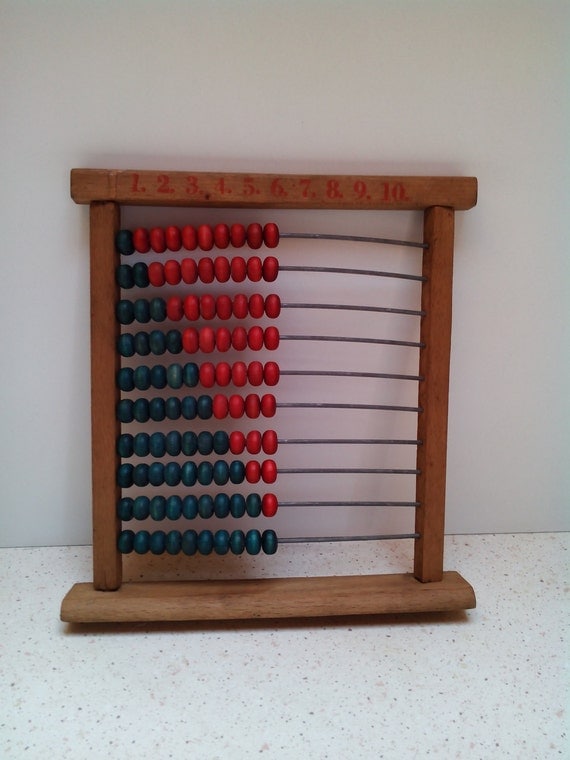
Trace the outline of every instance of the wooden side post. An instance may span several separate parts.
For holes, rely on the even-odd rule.
[[[453,250],[454,236],[454,210],[446,207],[433,206],[424,210],[424,242],[430,246],[424,253],[423,268],[424,282],[422,292],[422,309],[425,313],[421,323],[420,339],[425,346],[420,353],[420,375],[425,379],[420,383],[419,405],[423,410],[418,416],[418,439],[424,442],[418,447],[417,468],[421,471],[417,478],[416,498],[420,505],[416,511],[416,530],[421,536],[415,541],[414,562],[414,576],[422,582],[441,581],[443,572],[447,437],[449,370],[451,339]]]
[[[117,539],[121,525],[116,515],[116,504],[120,494],[116,476],[118,463],[116,451],[116,441],[120,428],[116,413],[119,394],[116,382],[116,375],[120,365],[120,358],[116,346],[119,330],[115,314],[118,291],[115,275],[117,256],[115,252],[115,235],[120,223],[120,209],[118,204],[110,202],[95,202],[90,205],[91,359],[92,454],[92,499],[94,587],[98,590],[116,590],[121,585],[122,567],[121,556],[117,549]]]

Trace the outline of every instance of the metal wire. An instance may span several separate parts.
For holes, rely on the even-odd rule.
[[[370,344],[383,345],[391,345],[407,347],[420,348],[426,347],[423,342],[370,338],[334,336],[308,335],[280,335],[280,341],[308,341],[331,342],[344,342]]]
[[[373,243],[426,249],[430,246],[426,243],[421,243],[413,241],[391,239],[387,238],[347,235],[315,233],[280,233],[280,239],[319,239],[356,242]]]
[[[317,467],[313,468],[277,468],[278,475],[287,474],[390,474],[417,475],[422,471],[418,469],[382,468],[326,468]]]
[[[397,379],[419,381],[423,381],[423,376],[402,374],[363,372],[353,371],[301,370],[281,370],[279,375],[300,376],[323,376],[346,377],[378,378],[387,379]]]
[[[369,276],[374,276],[409,280],[421,282],[425,282],[427,278],[423,276],[374,270],[366,270],[350,268],[328,267],[284,265],[279,265],[279,272],[285,271],[292,272],[309,272],[326,273],[349,274]]]
[[[420,538],[420,533],[409,533],[405,534],[388,534],[368,535],[346,536],[309,537],[279,537],[278,541],[280,544],[311,543],[346,542],[359,541],[389,540],[404,539],[415,539]]]
[[[325,304],[309,303],[281,303],[281,309],[292,309],[339,310],[384,313],[415,316],[423,316],[427,313],[422,310],[415,310],[386,307],[380,307],[356,305]]]
[[[278,439],[278,445],[296,444],[315,444],[319,445],[324,444],[342,444],[385,445],[421,445],[422,441],[411,439],[346,439],[310,439],[295,438],[291,439]]]
[[[357,404],[349,403],[332,403],[310,402],[277,402],[277,408],[318,408],[341,409],[383,410],[384,411],[401,411],[418,413],[423,411],[422,407],[414,407],[390,405]]]
[[[420,506],[420,502],[386,501],[333,501],[279,501],[279,508],[286,507],[314,507],[318,506],[327,507],[354,507],[358,506],[369,507],[412,507],[416,508]]]

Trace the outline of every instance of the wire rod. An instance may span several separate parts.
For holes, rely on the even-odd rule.
[[[427,278],[423,276],[374,270],[366,270],[351,268],[327,267],[292,265],[279,265],[279,272],[287,271],[290,272],[309,272],[324,273],[347,274],[403,279],[421,282],[425,282]]]
[[[416,501],[412,502],[394,501],[333,501],[279,501],[279,508],[284,507],[314,507],[318,506],[327,507],[354,507],[358,506],[369,507],[419,507],[421,503]]]
[[[333,240],[354,242],[375,243],[379,244],[412,247],[426,249],[430,246],[426,243],[404,240],[399,240],[386,238],[335,234],[311,233],[286,233],[280,232],[280,239],[316,239]]]
[[[278,444],[283,445],[292,444],[296,445],[303,444],[343,444],[384,445],[421,445],[421,440],[411,439],[336,439],[314,439],[293,438],[289,439],[278,439]]]
[[[308,309],[339,310],[384,313],[415,316],[425,316],[426,312],[422,310],[416,310],[385,307],[380,307],[356,305],[304,303],[281,303],[281,309]]]
[[[323,376],[346,377],[378,378],[385,379],[397,379],[419,381],[424,381],[423,376],[402,374],[365,372],[351,371],[338,371],[316,370],[280,370],[280,376]]]
[[[332,403],[310,402],[277,402],[277,408],[314,408],[337,409],[355,409],[370,410],[393,411],[402,411],[419,413],[423,411],[423,407],[414,407],[390,405],[357,404],[353,403]]]
[[[308,537],[278,537],[279,544],[312,543],[345,542],[406,539],[416,539],[420,538],[420,533],[408,533],[404,534],[389,534],[367,535],[345,536]]]
[[[311,468],[282,468],[278,467],[277,471],[279,475],[286,474],[390,474],[413,475],[419,475],[421,471],[417,469],[383,468],[323,468],[319,467]]]
[[[389,345],[418,348],[424,348],[425,344],[422,342],[372,338],[334,336],[309,335],[280,335],[280,341],[307,341],[330,342],[344,342],[368,344],[383,345]]]

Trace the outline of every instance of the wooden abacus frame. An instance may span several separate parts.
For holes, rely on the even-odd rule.
[[[71,623],[284,618],[459,610],[475,607],[474,589],[457,573],[443,570],[447,427],[454,232],[454,211],[471,209],[477,202],[477,180],[469,177],[438,177],[208,173],[74,169],[71,173],[71,196],[77,204],[90,204],[93,557],[93,583],[75,584],[62,602],[61,619]],[[120,362],[116,347],[119,329],[114,310],[120,292],[114,275],[118,260],[114,237],[120,225],[120,205],[255,208],[380,210],[422,210],[424,215],[424,243],[422,301],[420,368],[418,434],[416,497],[417,501],[413,573],[381,575],[122,583],[122,557],[116,545],[121,525],[115,510],[121,492],[116,482],[117,465],[116,440],[121,428],[115,412],[120,395],[115,379]]]

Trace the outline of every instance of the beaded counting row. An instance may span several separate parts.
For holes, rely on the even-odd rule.
[[[173,486],[183,485],[189,487],[199,484],[204,485],[225,485],[229,482],[239,484],[245,481],[249,483],[256,483],[261,480],[266,483],[274,483],[277,478],[277,466],[274,460],[265,460],[261,462],[254,460],[243,462],[239,460],[234,460],[229,463],[224,460],[218,460],[213,463],[205,460],[197,464],[193,461],[187,461],[182,464],[172,461],[165,464],[160,462],[134,464],[124,462],[117,467],[117,483],[121,488],[168,485]]]
[[[152,388],[162,389],[168,387],[178,390],[184,386],[192,388],[201,385],[208,388],[218,385],[224,387],[232,384],[241,388],[248,383],[253,386],[267,385],[274,386],[278,383],[280,375],[279,365],[274,362],[262,363],[258,361],[247,363],[238,361],[231,364],[224,362],[215,363],[205,361],[199,365],[193,362],[184,364],[174,363],[167,366],[161,365],[148,366],[139,364],[136,368],[124,367],[117,372],[117,384],[121,391],[146,390]]]
[[[146,496],[128,497],[121,498],[117,505],[117,517],[123,521],[151,519],[155,521],[170,520],[176,520],[182,517],[191,521],[198,517],[208,519],[214,516],[221,519],[230,516],[237,519],[244,517],[246,513],[250,517],[258,517],[262,514],[266,517],[271,517],[275,515],[278,509],[278,503],[276,495],[268,492],[262,496],[256,493],[251,493],[246,496],[238,493],[230,495],[220,492],[213,496],[205,494],[198,497],[192,494],[181,497],[177,495],[171,495],[167,497],[159,495],[150,498]]]
[[[274,394],[249,394],[244,397],[234,393],[229,397],[222,394],[211,396],[204,394],[199,396],[169,397],[165,399],[163,397],[128,399],[121,399],[117,406],[117,418],[122,423],[155,421],[174,420],[182,418],[189,420],[199,418],[204,420],[213,417],[217,419],[224,419],[228,417],[236,419],[246,416],[252,420],[260,416],[267,417],[274,417],[276,409],[276,400]]]
[[[117,438],[117,453],[122,458],[129,458],[133,456],[161,458],[167,454],[171,456],[177,456],[182,453],[187,456],[193,456],[197,453],[208,455],[214,452],[219,455],[226,454],[229,450],[232,454],[239,455],[246,451],[251,454],[257,454],[262,451],[267,454],[275,454],[278,447],[278,439],[275,430],[267,430],[262,433],[256,430],[249,431],[246,435],[240,431],[232,431],[229,435],[226,431],[220,430],[213,433],[209,431],[202,431],[198,433],[191,431],[180,432],[172,431],[166,434],[159,432],[149,434],[144,432],[133,435],[128,433],[122,434]]]
[[[232,348],[240,352],[248,348],[256,352],[264,347],[268,350],[276,350],[280,342],[280,335],[278,329],[272,326],[264,329],[256,325],[247,330],[239,325],[231,331],[223,326],[216,329],[210,327],[194,328],[187,328],[182,331],[173,329],[166,332],[154,330],[149,333],[141,331],[135,334],[123,333],[119,336],[117,343],[118,352],[122,357],[129,358],[135,355],[161,355],[166,352],[177,354],[183,351],[190,354],[200,352],[209,353],[214,351],[227,352]]]
[[[162,554],[166,552],[173,555],[181,553],[191,556],[197,554],[208,555],[214,552],[220,555],[226,554],[230,551],[237,556],[245,551],[251,555],[258,555],[262,549],[266,554],[273,554],[277,551],[278,541],[276,534],[273,530],[266,530],[262,533],[254,528],[246,533],[240,530],[235,530],[230,533],[226,530],[219,530],[214,533],[209,530],[203,530],[199,532],[191,529],[183,532],[176,530],[167,532],[159,530],[151,533],[145,530],[135,532],[131,530],[124,530],[120,532],[118,540],[118,548],[121,553],[127,554],[134,551],[138,554],[144,554],[150,552],[154,554]]]
[[[249,297],[243,294],[238,294],[232,298],[225,294],[215,297],[209,294],[199,296],[191,294],[184,297],[172,296],[167,299],[156,297],[151,299],[121,300],[117,303],[116,316],[120,324],[127,325],[135,321],[141,323],[155,322],[188,320],[195,321],[201,318],[207,320],[218,318],[225,321],[231,318],[244,319],[249,316],[258,319],[264,316],[275,319],[280,315],[281,301],[278,295],[272,294],[265,297],[257,292]]]

